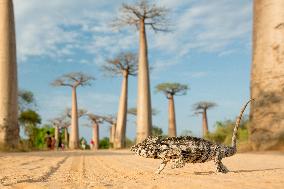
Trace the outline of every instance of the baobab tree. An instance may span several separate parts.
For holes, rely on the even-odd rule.
[[[203,137],[205,137],[209,132],[208,125],[207,110],[216,106],[216,104],[212,102],[211,102],[201,101],[203,102],[199,102],[193,105],[193,109],[196,115],[197,114],[202,114],[202,123],[203,133]]]
[[[250,140],[253,148],[263,150],[275,149],[284,146],[283,137],[284,139],[284,59],[284,0],[254,0],[253,34],[253,53],[251,77],[251,99],[255,99],[255,101],[251,103],[250,116],[251,123],[249,128],[250,132]]]
[[[70,120],[64,115],[59,117],[58,117],[50,120],[51,124],[54,126],[55,130],[55,134],[54,134],[56,142],[56,146],[58,145],[59,137],[60,132],[59,131],[60,129],[64,129],[64,141],[67,145],[68,143],[68,131],[67,129],[70,125]]]
[[[137,72],[137,59],[135,54],[131,53],[122,53],[113,59],[109,60],[108,60],[106,64],[103,66],[104,70],[112,75],[121,75],[123,76],[121,92],[118,111],[117,116],[117,121],[114,141],[114,148],[118,149],[119,148],[124,148],[125,146],[126,121],[127,119],[127,109],[128,87],[128,77],[131,76],[136,76]]]
[[[168,31],[168,22],[166,17],[168,12],[168,10],[162,7],[159,7],[155,4],[151,4],[146,0],[141,0],[132,5],[128,4],[123,4],[120,10],[120,14],[116,21],[114,25],[118,27],[131,26],[135,26],[139,31],[139,46],[138,69],[138,76],[137,111],[137,143],[140,142],[146,138],[151,134],[152,120],[151,106],[150,83],[149,71],[148,60],[148,52],[146,32],[146,26],[148,26],[156,32],[163,31]]]
[[[92,139],[94,143],[93,150],[98,150],[99,148],[99,124],[103,123],[103,121],[104,121],[102,116],[97,115],[89,113],[87,114],[90,120],[92,121],[93,125],[92,124],[93,134]]]
[[[72,104],[71,123],[71,131],[69,143],[69,148],[72,149],[78,149],[79,147],[79,134],[78,121],[77,102],[77,97],[76,90],[78,86],[85,86],[90,85],[90,81],[95,79],[94,78],[94,77],[89,76],[80,72],[76,72],[72,73],[69,73],[64,75],[53,81],[52,85],[55,86],[64,86],[71,87],[72,91]]]
[[[117,119],[113,116],[103,116],[102,118],[104,122],[106,122],[110,124],[111,125],[110,128],[109,138],[110,146],[113,147],[114,145],[115,140],[113,139],[115,139],[116,127],[117,122],[116,121]]]
[[[186,95],[186,93],[188,89],[188,85],[186,85],[178,83],[161,83],[156,86],[156,92],[163,92],[168,100],[168,113],[169,117],[168,136],[171,137],[175,137],[177,136],[176,131],[176,122],[175,113],[174,96]]]
[[[62,116],[63,118],[67,119],[66,125],[64,127],[64,132],[66,145],[70,144],[69,143],[69,136],[68,129],[71,125],[70,126],[70,121],[72,117],[72,112],[71,108],[66,108],[65,111]],[[77,112],[78,121],[81,117],[82,117],[87,115],[88,111],[84,109],[79,109]],[[69,126],[68,124],[69,122]]]
[[[19,138],[18,110],[18,103],[17,99],[18,95],[17,72],[16,52],[15,27],[14,19],[13,2],[12,0],[1,0],[0,7],[0,92],[0,148],[15,148],[18,146]]]

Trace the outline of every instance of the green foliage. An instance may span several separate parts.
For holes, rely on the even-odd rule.
[[[108,137],[105,137],[99,141],[99,148],[102,149],[109,149],[110,146],[109,139]]]
[[[163,131],[162,128],[156,127],[158,126],[153,126],[152,129],[152,136],[162,136],[163,135]]]
[[[25,111],[23,110],[33,107],[31,106],[35,106],[35,100],[34,95],[31,91],[25,90],[19,90],[18,94],[18,98],[19,110],[21,111]]]
[[[55,134],[54,133],[55,129],[48,125],[44,125],[43,127],[39,128],[36,127],[35,130],[35,141],[33,147],[37,149],[44,149],[46,146],[45,139],[47,131],[49,131],[51,135],[51,136]]]
[[[215,127],[215,131],[208,134],[205,138],[215,142],[218,143],[226,144],[227,145],[231,145],[231,141],[233,130],[235,125],[235,121],[229,120],[225,120],[227,121],[220,121],[216,122]],[[247,117],[245,117],[241,123],[239,128],[238,131],[238,138],[237,142],[240,143],[249,141],[248,140],[248,133],[249,121]]]
[[[34,125],[42,123],[41,122],[41,118],[39,114],[33,110],[29,109],[28,110],[21,112],[19,116],[19,120],[20,124],[24,125],[26,124],[30,124]]]
[[[188,89],[189,89],[188,85],[186,85],[178,83],[161,83],[156,86],[156,92],[161,92],[165,93],[166,96],[170,94],[171,95],[185,95]]]
[[[36,112],[30,109],[27,110],[20,113],[19,120],[20,124],[24,130],[24,131],[27,137],[28,135],[29,141],[28,139],[30,147],[35,147],[36,145],[36,138],[38,131],[37,124],[39,124],[41,123],[41,119],[40,115]]]

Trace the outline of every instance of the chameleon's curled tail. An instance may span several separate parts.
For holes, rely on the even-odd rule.
[[[241,120],[243,114],[247,106],[250,102],[254,100],[255,99],[250,99],[243,107],[241,110],[241,111],[236,121],[233,133],[232,140],[232,147],[235,148],[236,148],[236,145],[237,133]]]

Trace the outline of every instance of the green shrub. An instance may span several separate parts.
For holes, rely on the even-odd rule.
[[[225,120],[227,121],[219,121],[215,123],[215,130],[204,137],[207,139],[213,141],[217,143],[221,143],[223,144],[230,145],[234,127],[235,125],[235,121],[229,120]],[[237,142],[240,143],[248,142],[248,132],[249,122],[248,117],[244,117],[243,120],[242,120],[238,130],[238,138]]]
[[[110,147],[109,138],[107,137],[105,137],[99,141],[99,148],[102,149],[109,149]]]

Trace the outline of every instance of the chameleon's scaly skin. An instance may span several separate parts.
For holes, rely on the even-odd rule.
[[[249,100],[242,109],[236,123],[232,139],[232,146],[226,146],[219,144],[217,144],[207,140],[195,137],[188,136],[180,137],[171,137],[167,138],[157,137],[148,137],[142,142],[133,146],[130,150],[143,157],[158,159],[162,159],[162,162],[156,173],[160,173],[164,168],[168,162],[173,162],[172,168],[182,168],[187,163],[203,163],[212,160],[214,160],[216,167],[217,172],[227,173],[228,169],[221,163],[222,158],[229,157],[235,154],[237,150],[236,147],[236,140],[237,130],[239,126],[242,115],[246,107],[251,100]]]

